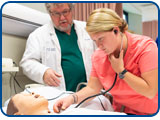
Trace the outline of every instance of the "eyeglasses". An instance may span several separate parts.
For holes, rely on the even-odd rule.
[[[61,12],[50,12],[51,15],[58,18],[62,15],[66,17],[69,13],[70,13],[71,9],[67,9],[69,10],[66,10],[60,13]]]

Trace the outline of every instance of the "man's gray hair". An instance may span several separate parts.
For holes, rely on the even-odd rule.
[[[53,5],[53,7],[58,6],[60,6],[64,4],[65,3],[45,3],[45,6],[49,14],[50,13],[50,9]],[[72,10],[74,7],[74,3],[67,3],[70,9]]]

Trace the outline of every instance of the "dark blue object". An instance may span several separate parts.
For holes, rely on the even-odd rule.
[[[155,41],[158,47],[158,36],[156,40],[157,41]]]

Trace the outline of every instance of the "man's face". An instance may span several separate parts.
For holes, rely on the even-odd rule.
[[[63,3],[65,4],[58,5],[51,7],[50,12],[51,18],[53,22],[55,27],[59,30],[65,32],[69,31],[70,29],[71,31],[71,28],[73,20],[73,13],[68,4],[67,3]]]
[[[33,113],[39,110],[42,110],[46,108],[48,108],[48,103],[47,99],[46,99],[43,97],[38,95],[23,93],[19,93],[21,94],[18,94],[14,96],[13,101],[16,107],[17,107],[20,114],[29,115],[35,114]]]

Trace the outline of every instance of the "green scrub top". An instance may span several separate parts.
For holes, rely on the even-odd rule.
[[[78,46],[77,40],[78,38],[75,30],[73,25],[71,29],[71,32],[69,36],[67,33],[59,31],[60,30],[55,29],[55,31],[57,35],[60,45],[61,49],[61,65],[62,67],[65,80],[66,88],[67,91],[74,91],[75,93],[77,85],[81,82],[87,82],[86,77],[86,73],[82,56],[82,54]]]

